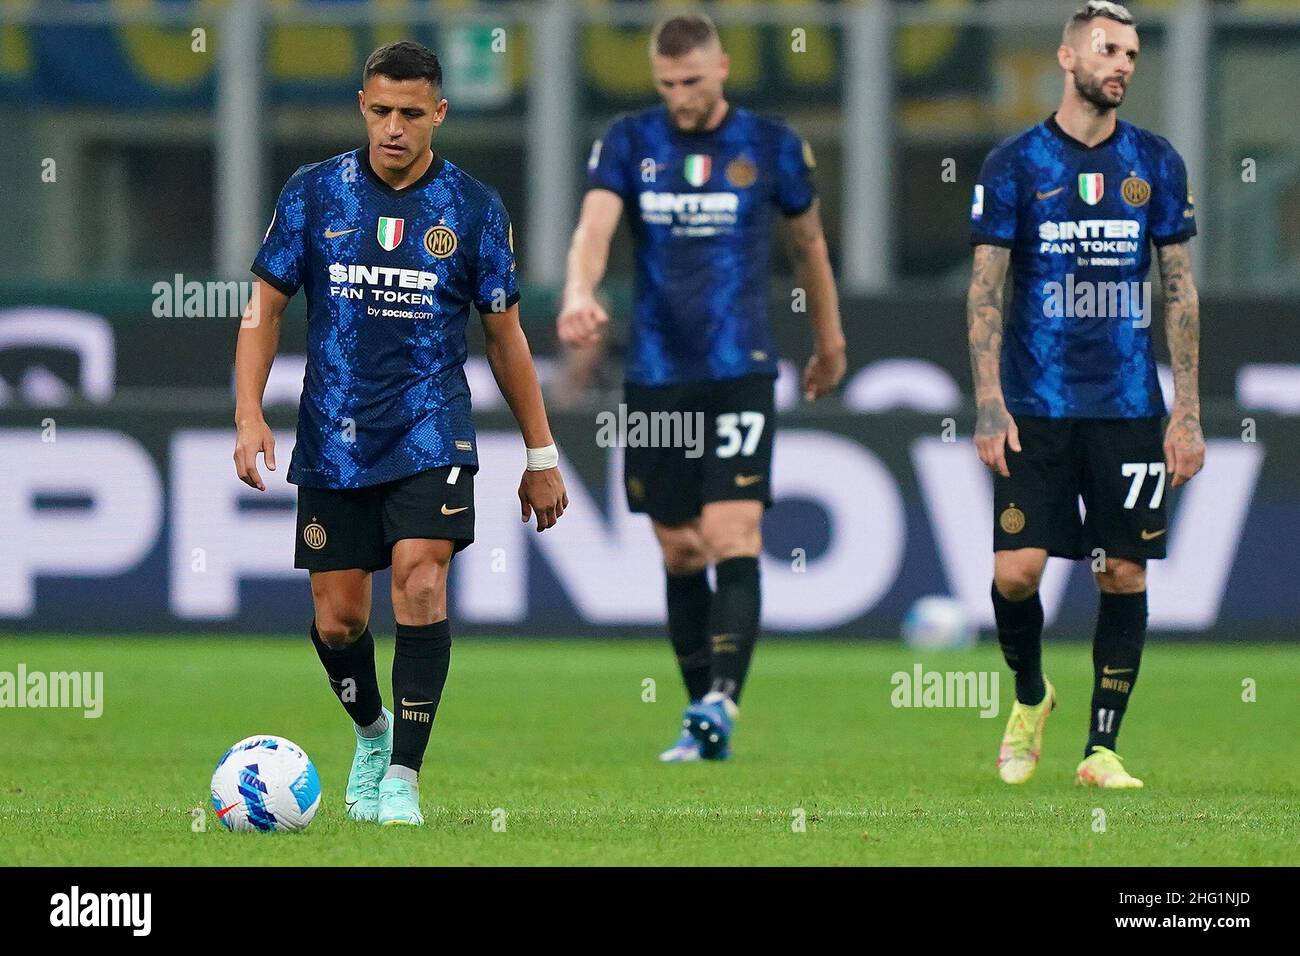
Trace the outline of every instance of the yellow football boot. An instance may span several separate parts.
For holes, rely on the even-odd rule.
[[[1143,781],[1130,775],[1124,768],[1120,757],[1113,750],[1094,744],[1091,754],[1080,763],[1076,771],[1076,784],[1111,789],[1134,789],[1144,787]]]
[[[998,768],[1001,779],[1008,784],[1023,784],[1033,776],[1041,752],[1044,728],[1048,716],[1057,704],[1053,685],[1044,676],[1045,694],[1039,705],[1029,706],[1015,700],[1002,740],[998,757]]]

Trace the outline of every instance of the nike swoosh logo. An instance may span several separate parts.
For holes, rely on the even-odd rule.
[[[358,230],[361,227],[353,227],[353,228],[341,230],[331,230],[327,229],[324,233],[324,237],[327,239],[332,239]]]
[[[403,697],[400,704],[405,707],[414,707],[432,704],[431,700],[427,701],[415,702],[408,701]]]
[[[1150,541],[1166,533],[1166,529],[1162,529],[1153,532],[1149,532],[1144,529],[1141,532],[1141,538],[1145,541]]]
[[[218,818],[222,817],[231,810],[240,805],[238,802],[217,811]]]
[[[1035,196],[1036,200],[1045,200],[1062,192],[1066,188],[1062,186],[1048,192],[1036,191]]]
[[[758,483],[763,479],[761,474],[747,476],[743,475],[736,475],[734,480],[736,487],[746,487]]]
[[[1132,672],[1133,668],[1112,669],[1108,666],[1104,666],[1102,671],[1104,675],[1115,675]]]
[[[452,509],[449,509],[446,504],[443,504],[441,508],[441,513],[445,516],[451,516],[467,510],[469,506],[464,506]]]

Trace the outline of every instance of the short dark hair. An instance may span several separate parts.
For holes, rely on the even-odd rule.
[[[1108,0],[1090,0],[1073,13],[1066,23],[1063,32],[1063,42],[1068,42],[1071,33],[1078,27],[1096,18],[1102,18],[1126,25],[1135,26],[1135,20],[1130,11],[1124,5]]]
[[[416,79],[428,80],[437,91],[442,89],[442,69],[436,54],[418,42],[407,40],[398,40],[379,47],[367,57],[363,71],[363,82],[375,75],[382,75],[398,81]]]
[[[653,28],[650,44],[651,53],[671,58],[683,56],[699,48],[720,42],[716,26],[708,15],[700,12],[673,15],[662,20]]]

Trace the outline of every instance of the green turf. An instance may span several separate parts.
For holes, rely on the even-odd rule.
[[[1120,743],[1129,767],[1148,782],[1145,791],[1105,793],[1075,788],[1071,777],[1082,747],[1091,669],[1087,644],[1049,645],[1046,663],[1060,696],[1038,775],[1014,790],[997,781],[993,760],[1012,689],[1004,676],[1000,716],[982,720],[974,710],[895,709],[890,674],[911,668],[917,656],[894,643],[771,642],[759,649],[732,763],[660,766],[653,757],[675,734],[683,699],[666,644],[460,640],[423,775],[424,829],[382,829],[345,820],[341,801],[353,737],[306,641],[230,638],[96,639],[0,637],[0,670],[103,670],[106,710],[98,720],[59,710],[0,710],[0,859],[10,864],[1062,864],[1300,864],[1297,804],[1300,658],[1292,647],[1167,645],[1152,640]],[[232,742],[257,731],[287,735],[314,756],[323,781],[325,799],[310,829],[294,836],[224,833],[209,808],[206,832],[191,832],[191,808],[205,806],[212,764]],[[998,669],[995,647],[923,657],[927,669]],[[1243,677],[1258,682],[1258,702],[1241,701]],[[658,702],[642,702],[644,678],[656,679]],[[380,641],[380,674],[389,668],[392,641]],[[493,809],[505,810],[505,832],[493,831]],[[796,809],[806,814],[806,832],[793,832]],[[1105,832],[1096,832],[1097,807],[1105,811]]]

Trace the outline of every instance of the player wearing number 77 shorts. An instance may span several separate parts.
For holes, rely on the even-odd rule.
[[[1046,721],[1056,702],[1055,690],[1041,670],[1042,606],[1037,589],[1048,555],[1091,560],[1101,595],[1093,647],[1094,675],[1089,732],[1076,782],[1106,788],[1140,788],[1115,752],[1117,734],[1138,674],[1147,625],[1146,561],[1166,556],[1168,492],[1195,476],[1205,460],[1198,399],[1198,301],[1191,274],[1189,241],[1197,232],[1184,163],[1168,141],[1115,116],[1138,61],[1138,36],[1130,13],[1118,4],[1092,0],[1068,20],[1056,57],[1065,77],[1061,105],[1050,118],[994,148],[981,170],[971,212],[974,266],[968,301],[969,340],[978,410],[975,441],[981,459],[995,471],[994,579],[992,597],[1000,646],[1015,677],[1016,698],[997,759],[1005,783],[1024,784],[1036,770]],[[1164,316],[1173,369],[1175,406],[1162,436],[1163,399],[1152,349],[1148,272],[1153,244],[1157,249],[1164,294]],[[1003,329],[1002,288],[1008,265],[1013,271],[1014,299]]]
[[[580,347],[600,340],[609,318],[593,294],[605,270],[612,236],[626,205],[636,256],[636,298],[625,374],[627,418],[668,424],[678,437],[649,448],[628,431],[624,480],[629,506],[651,518],[666,568],[668,630],[690,701],[679,738],[659,758],[666,762],[725,759],[759,626],[760,518],[770,502],[776,360],[769,310],[769,266],[772,225],[778,213],[787,221],[798,284],[806,293],[817,348],[804,373],[803,391],[812,400],[832,390],[844,375],[845,361],[837,298],[812,183],[813,152],[786,124],[730,105],[722,92],[729,64],[712,21],[699,13],[671,16],[654,28],[650,48],[653,76],[664,105],[617,118],[593,147],[588,162],[590,181],[571,246],[558,334],[563,342]],[[715,566],[716,592],[710,587],[706,568]]]

